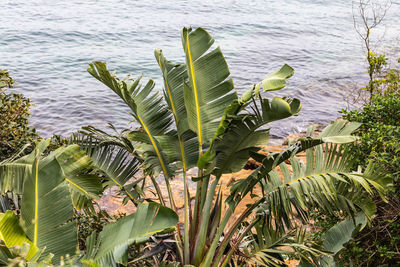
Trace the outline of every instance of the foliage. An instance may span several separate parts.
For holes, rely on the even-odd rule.
[[[87,252],[84,258],[91,259],[103,266],[108,266],[112,265],[116,262],[124,265],[128,265],[128,254],[130,245],[143,243],[150,240],[152,235],[162,233],[167,233],[173,231],[178,221],[178,216],[175,212],[168,208],[155,203],[143,203],[138,206],[136,213],[128,215],[117,221],[111,224],[106,225],[96,238],[96,232],[89,236],[86,243],[87,247]]]
[[[323,250],[333,252],[337,259],[338,252],[344,248],[344,245],[350,241],[355,233],[357,233],[360,229],[364,228],[367,222],[366,216],[361,212],[355,217],[354,221],[352,218],[346,218],[333,226],[326,232],[323,239],[324,239]],[[324,257],[322,260],[322,266],[331,266],[335,263],[333,258]],[[341,258],[336,260],[341,261]],[[346,258],[343,259],[346,261]]]
[[[75,210],[73,220],[77,220],[76,221],[78,228],[78,236],[79,250],[86,251],[86,241],[89,236],[93,233],[99,234],[103,229],[107,225],[125,216],[125,214],[110,215],[107,211],[99,209],[97,212],[84,212]]]
[[[388,59],[381,55],[372,54],[369,69],[373,77],[368,86],[374,88],[370,103],[364,105],[361,110],[341,110],[344,119],[363,123],[356,133],[360,138],[360,142],[349,145],[350,154],[355,159],[357,164],[363,166],[368,161],[374,161],[382,167],[388,181],[393,181],[394,185],[386,203],[376,198],[377,214],[372,223],[355,237],[340,254],[341,259],[352,259],[352,264],[358,266],[377,266],[383,264],[398,264],[400,260],[398,253],[398,247],[399,241],[397,237],[400,233],[399,220],[400,212],[398,208],[399,202],[400,154],[400,120],[399,69],[385,69]],[[330,220],[338,220],[331,217]]]
[[[69,188],[72,183],[70,179],[74,178],[74,173],[85,167],[89,164],[89,159],[83,154],[79,150],[78,146],[71,146],[67,148],[61,148],[53,152],[49,155],[41,158],[41,154],[48,145],[48,141],[42,141],[32,153],[15,161],[11,160],[3,161],[0,165],[1,169],[0,174],[2,178],[2,192],[9,190],[22,195],[21,206],[21,214],[19,220],[24,229],[21,234],[30,240],[33,248],[37,247],[42,249],[46,248],[46,254],[51,253],[55,254],[55,259],[67,254],[74,255],[76,250],[76,227],[75,223],[71,221],[73,214],[73,204],[71,200]],[[10,230],[15,236],[16,230],[16,226]]]
[[[213,48],[214,39],[202,27],[194,30],[183,28],[182,41],[186,64],[177,64],[167,61],[160,49],[154,52],[163,76],[164,86],[163,97],[154,90],[155,84],[151,79],[142,87],[140,77],[136,79],[118,79],[115,72],[111,73],[103,62],[93,62],[88,69],[89,73],[116,93],[130,109],[134,120],[141,127],[136,130],[125,130],[121,134],[111,135],[92,127],[86,129],[76,142],[94,150],[116,147],[128,153],[133,153],[151,179],[156,190],[161,204],[165,202],[155,177],[162,173],[168,192],[169,207],[176,210],[169,180],[181,172],[184,184],[184,222],[183,236],[176,232],[177,252],[182,265],[187,264],[207,266],[227,265],[233,255],[241,252],[239,242],[228,248],[233,237],[239,234],[237,240],[241,240],[256,227],[257,222],[251,220],[253,212],[260,209],[265,215],[266,227],[275,227],[278,234],[293,241],[285,231],[297,226],[294,222],[296,212],[305,223],[311,211],[320,210],[329,213],[340,212],[353,218],[361,209],[371,218],[373,213],[371,202],[362,200],[375,192],[383,193],[384,189],[380,182],[380,176],[374,173],[374,164],[363,172],[351,170],[353,160],[341,145],[357,140],[351,135],[361,124],[337,121],[330,125],[319,135],[314,135],[314,129],[310,127],[306,137],[297,140],[284,151],[266,154],[258,154],[259,146],[267,144],[269,131],[268,123],[297,115],[301,107],[300,101],[296,99],[275,97],[271,100],[263,96],[263,92],[282,89],[294,71],[290,66],[285,65],[239,97],[234,88],[227,64],[219,47]],[[229,197],[223,198],[217,190],[222,175],[241,170],[251,156],[259,163],[259,167],[250,175],[231,184]],[[188,170],[197,167],[198,175],[192,178],[197,184],[194,206],[189,205],[187,184]],[[236,220],[228,224],[236,208],[248,194],[255,200]],[[316,254],[316,250],[302,244],[299,238],[299,244],[291,243],[291,247]],[[307,166],[300,163],[295,156],[305,150],[307,155]],[[267,247],[265,258],[278,253],[280,257],[289,254],[284,251],[269,252]],[[115,241],[108,251],[119,245],[124,245],[125,239]],[[257,186],[262,186],[262,195],[255,195],[252,190]],[[114,258],[126,264],[126,259],[114,251]],[[242,233],[237,231],[247,222],[249,227]],[[282,180],[274,169],[280,169],[284,175]],[[121,193],[127,193],[122,189],[126,185],[120,183]],[[115,164],[121,166],[127,163]],[[256,247],[262,247],[260,242]]]
[[[376,54],[370,51],[368,57],[368,61],[369,65],[368,68],[368,72],[372,78],[370,80],[368,84],[364,89],[370,91],[370,98],[377,94],[384,95],[391,94],[400,92],[400,71],[395,68],[388,68],[389,63],[389,59],[385,55],[381,54]],[[396,61],[400,63],[400,58]]]
[[[363,123],[356,133],[360,138],[360,142],[351,145],[350,153],[356,160],[358,165],[364,166],[368,160],[372,160],[383,166],[386,174],[397,182],[400,176],[400,148],[398,144],[400,143],[400,94],[389,94],[385,96],[379,95],[372,96],[372,104],[367,104],[360,110],[356,110],[350,111],[346,110],[342,110],[343,118],[352,121]]]
[[[22,95],[23,94],[8,93],[2,88],[12,87],[14,80],[9,75],[7,71],[0,70],[0,145],[0,160],[6,159],[20,150],[25,145],[34,142],[38,136],[34,128],[29,127],[28,122],[31,107],[30,100]]]
[[[361,89],[368,91],[369,95],[369,104],[371,102],[373,95],[378,94],[394,93],[398,90],[399,72],[394,69],[387,69],[388,59],[385,55],[379,55],[373,52],[375,50],[372,46],[372,36],[373,30],[379,26],[383,21],[387,13],[391,6],[392,2],[391,0],[386,1],[372,1],[360,0],[353,3],[353,16],[354,28],[357,33],[363,42],[366,54],[366,58],[368,65],[368,69],[367,71],[369,78],[367,86]],[[354,4],[356,4],[357,8],[354,8]]]
[[[42,156],[43,151],[47,150],[50,140],[40,142],[32,153],[16,160],[12,158],[0,163],[1,192],[9,190],[22,195],[21,214],[19,218],[10,211],[0,215],[2,219],[0,224],[1,240],[7,245],[2,247],[3,255],[2,261],[6,262],[12,258],[18,257],[19,253],[13,253],[14,245],[23,246],[29,245],[30,249],[28,253],[22,254],[25,259],[33,263],[44,259],[50,252],[54,257],[53,263],[58,263],[63,255],[75,255],[78,243],[76,221],[73,217],[73,206],[80,202],[80,197],[95,198],[98,191],[99,177],[87,174],[86,170],[94,168],[90,159],[76,144],[60,148],[46,156]],[[135,240],[129,239],[125,241],[130,244],[148,238],[153,234],[164,232],[176,225],[177,215],[166,207],[161,207],[154,202],[149,207],[145,204],[139,205],[138,209],[140,220],[135,220],[136,213],[126,217],[117,222],[127,224],[137,222],[129,228],[135,235]],[[105,228],[100,234],[96,245],[102,252],[106,242],[101,239]],[[128,249],[128,245],[118,248],[118,255],[122,255]],[[93,257],[97,255],[97,250],[90,250]],[[92,260],[87,254],[87,260]],[[148,227],[143,227],[142,222]],[[144,231],[149,228],[152,231]],[[11,219],[5,221],[6,217]],[[96,233],[90,235],[95,237]],[[107,237],[109,241],[112,237]]]
[[[89,73],[116,93],[130,109],[132,117],[141,128],[112,135],[93,127],[88,127],[67,141],[54,137],[53,148],[68,143],[77,143],[49,152],[50,140],[39,142],[32,154],[8,158],[0,163],[0,189],[2,193],[9,191],[22,196],[20,218],[10,211],[0,216],[5,220],[0,226],[4,263],[10,259],[34,262],[46,259],[46,255],[53,252],[55,264],[63,260],[59,257],[74,254],[78,243],[76,220],[85,216],[73,216],[73,209],[94,211],[93,199],[100,197],[106,187],[116,185],[123,196],[137,207],[136,212],[103,226],[111,218],[101,213],[88,228],[80,228],[81,236],[87,236],[85,243],[86,249],[82,262],[94,266],[114,266],[148,262],[146,258],[153,258],[155,264],[164,265],[226,266],[242,255],[249,264],[281,265],[287,257],[298,257],[310,263],[322,261],[320,255],[328,255],[307,239],[304,231],[295,229],[310,219],[310,213],[317,211],[330,215],[341,214],[354,220],[361,210],[369,220],[376,210],[369,197],[378,191],[384,201],[384,187],[375,164],[370,164],[363,170],[352,170],[354,160],[345,145],[358,139],[351,135],[361,124],[336,120],[316,136],[314,127],[309,128],[305,137],[297,139],[281,152],[259,153],[259,146],[267,144],[269,135],[268,123],[298,115],[302,106],[297,98],[265,97],[265,92],[283,89],[294,72],[290,66],[284,65],[239,97],[236,92],[227,64],[220,48],[213,47],[214,40],[208,32],[201,28],[195,30],[183,28],[182,41],[186,64],[175,64],[166,59],[160,49],[154,52],[164,78],[164,96],[155,91],[155,84],[151,79],[142,87],[142,76],[136,79],[120,79],[108,70],[104,62],[94,62],[88,66]],[[219,192],[222,175],[242,169],[251,156],[259,164],[250,175],[231,184],[229,196],[225,197]],[[183,234],[179,228],[177,210],[169,181],[181,173],[184,184],[184,211]],[[192,178],[197,188],[193,207],[188,192],[189,169],[198,169],[198,175]],[[144,193],[146,177],[150,177],[160,203],[149,200]],[[254,200],[237,218],[232,218],[232,214],[248,195]],[[156,179],[161,174],[168,191],[168,209]],[[142,256],[132,252],[132,247],[145,243],[150,245]],[[300,162],[296,155],[306,152],[306,163]],[[137,179],[139,167],[143,168],[145,176]],[[253,190],[261,187],[261,193],[257,195]],[[169,250],[176,254],[169,258]],[[20,246],[14,254],[14,245]],[[88,229],[96,231],[89,235]]]
[[[6,70],[0,69],[0,89],[5,88],[5,87],[12,88],[15,83],[15,80],[10,76],[8,71]]]
[[[226,265],[229,260],[231,265],[238,266],[248,265],[253,266],[284,266],[286,261],[291,260],[298,260],[303,259],[307,262],[313,262],[317,263],[319,255],[329,255],[321,251],[321,247],[316,244],[306,237],[306,230],[301,227],[287,231],[279,231],[269,223],[264,213],[258,213],[256,219],[250,224],[246,222],[243,223],[243,229],[240,229],[238,236],[234,237],[231,243],[234,249],[230,249],[223,264]],[[236,253],[230,260],[229,253],[232,253],[240,247],[240,253]]]
[[[397,266],[400,262],[400,257],[398,252],[400,239],[400,221],[399,217],[400,211],[400,201],[397,196],[392,194],[389,197],[388,203],[383,203],[377,200],[377,212],[376,219],[372,221],[372,224],[356,235],[353,240],[347,244],[346,249],[341,252],[341,257],[344,259],[352,259],[351,263],[355,266],[382,266],[380,265]]]

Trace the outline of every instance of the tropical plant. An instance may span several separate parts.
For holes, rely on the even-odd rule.
[[[309,130],[307,136],[299,139],[282,152],[261,154],[259,146],[267,144],[269,128],[265,127],[268,123],[297,115],[301,106],[298,99],[275,97],[271,100],[264,98],[262,91],[266,92],[282,89],[293,72],[291,66],[285,65],[238,98],[227,64],[219,47],[213,48],[214,40],[208,32],[201,28],[195,30],[184,28],[182,32],[182,41],[186,64],[175,64],[166,59],[161,50],[155,50],[155,56],[163,76],[164,85],[163,96],[154,91],[155,85],[151,79],[142,87],[140,83],[142,78],[121,80],[107,70],[105,62],[93,62],[88,69],[89,73],[116,93],[127,104],[136,123],[141,127],[137,130],[125,130],[122,135],[110,135],[92,127],[86,129],[87,139],[78,137],[78,142],[89,143],[84,140],[94,140],[105,148],[115,146],[135,154],[157,191],[160,203],[165,203],[155,178],[162,173],[168,192],[168,205],[176,211],[175,201],[169,181],[178,174],[182,174],[184,186],[184,224],[183,235],[177,227],[176,233],[177,251],[182,265],[187,264],[206,266],[227,265],[238,248],[237,244],[228,249],[231,239],[245,222],[251,222],[245,234],[250,233],[257,224],[251,221],[251,215],[255,209],[265,211],[267,228],[274,224],[280,232],[294,227],[295,209],[305,222],[308,218],[308,213],[315,209],[331,212],[340,210],[352,217],[361,209],[367,214],[371,214],[371,207],[362,203],[354,192],[370,194],[375,190],[384,191],[369,167],[365,173],[355,172],[349,169],[351,159],[347,155],[347,151],[334,144],[350,143],[357,139],[350,134],[361,125],[339,120],[330,125],[318,136],[313,136],[313,129]],[[229,197],[223,200],[219,190],[221,175],[241,170],[251,156],[261,164],[251,175],[232,184]],[[198,175],[192,178],[197,184],[194,206],[190,205],[188,189],[188,170],[197,167]],[[227,226],[232,214],[247,195],[251,195],[255,201],[234,221]],[[294,155],[307,150],[307,167],[302,166]],[[261,186],[263,194],[256,196],[252,193],[256,186]],[[274,169],[280,168],[284,175],[282,180]],[[286,165],[285,161],[291,161],[292,172]],[[312,254],[316,252],[310,248],[301,247]],[[122,263],[127,263],[119,257],[114,256]]]
[[[22,196],[20,214],[19,218],[11,211],[0,214],[0,239],[6,245],[2,247],[1,261],[5,262],[22,254],[13,252],[15,246],[21,247],[28,246],[27,253],[21,255],[29,262],[36,262],[43,259],[50,253],[54,255],[53,263],[59,263],[61,257],[67,255],[75,255],[78,243],[76,222],[73,218],[74,207],[79,208],[86,207],[86,200],[96,198],[102,191],[102,186],[98,177],[85,172],[94,166],[90,158],[76,145],[60,148],[46,156],[41,155],[49,144],[49,139],[40,142],[32,153],[17,159],[9,159],[0,163],[0,186],[1,192],[11,191]],[[127,216],[115,223],[107,226],[100,234],[96,245],[100,247],[98,251],[89,250],[91,255],[95,255],[97,260],[117,246],[102,238],[113,225],[129,225],[121,235],[125,237],[125,242],[122,238],[118,238],[118,253],[122,254],[127,251],[128,244],[136,243],[158,233],[162,233],[175,226],[178,220],[176,214],[167,208],[155,203],[149,204],[140,204],[136,213]],[[96,240],[95,235],[91,235],[90,242]],[[109,165],[105,164],[103,169],[105,173]],[[119,171],[114,169],[115,173]]]
[[[73,206],[70,195],[69,189],[76,185],[73,181],[75,172],[89,163],[89,158],[80,152],[78,146],[72,146],[60,149],[43,158],[40,155],[49,143],[43,140],[31,154],[16,160],[8,160],[4,161],[0,164],[1,190],[3,192],[9,190],[22,195],[20,220],[15,216],[13,212],[9,211],[3,215],[4,218],[9,217],[16,223],[6,226],[1,227],[1,232],[8,232],[10,240],[16,239],[16,235],[20,236],[18,243],[8,243],[8,238],[2,234],[2,239],[6,245],[11,247],[15,245],[20,246],[28,242],[36,253],[40,249],[46,248],[47,252],[54,253],[56,262],[60,256],[68,254],[75,255],[77,239],[75,223],[71,221],[73,214]],[[26,259],[31,260],[29,252]]]

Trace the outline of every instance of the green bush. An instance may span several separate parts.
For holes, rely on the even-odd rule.
[[[392,266],[397,266],[400,262],[400,257],[398,250],[400,243],[400,198],[399,198],[400,186],[400,94],[392,93],[373,95],[369,104],[364,105],[362,109],[350,111],[346,110],[342,110],[343,118],[351,121],[355,121],[363,123],[356,133],[360,138],[359,142],[351,145],[350,153],[355,160],[357,165],[366,166],[366,163],[371,160],[375,163],[382,167],[383,171],[388,178],[393,179],[395,185],[388,196],[388,202],[386,203],[378,199],[375,200],[377,210],[376,217],[373,221],[370,227],[366,228],[355,236],[353,241],[349,242],[346,247],[340,254],[337,260],[351,261],[354,266],[379,266],[385,264]],[[397,86],[394,82],[389,83],[392,89]],[[327,228],[320,224],[324,232]]]
[[[31,104],[29,99],[20,94],[10,93],[6,93],[6,88],[11,88],[15,81],[9,76],[8,71],[0,70],[0,145],[0,161],[16,153],[26,144],[34,142],[38,137],[36,130],[28,125]]]
[[[343,118],[350,121],[355,121],[363,123],[356,134],[360,137],[360,142],[352,145],[351,153],[356,160],[357,165],[366,166],[367,160],[372,160],[382,166],[386,174],[395,181],[398,181],[400,176],[400,94],[389,94],[384,96],[380,95],[374,95],[370,104],[365,105],[362,110],[358,110],[350,111],[342,110]]]

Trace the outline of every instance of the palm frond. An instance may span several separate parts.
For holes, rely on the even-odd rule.
[[[285,232],[279,231],[263,220],[260,220],[255,226],[255,233],[250,233],[244,245],[244,253],[246,256],[246,261],[251,264],[252,263],[258,266],[280,266],[285,265],[285,260],[289,259],[289,257],[296,257],[297,259],[301,259],[305,262],[316,262],[319,256],[328,254],[324,252],[313,243],[306,239],[306,230],[301,228]]]
[[[293,157],[297,154],[306,150],[324,143],[333,143],[337,142],[342,143],[348,143],[356,141],[357,137],[349,135],[359,127],[360,123],[350,123],[346,121],[338,120],[326,127],[320,135],[316,136],[312,136],[314,131],[312,128],[308,130],[307,136],[299,138],[288,147],[287,149],[280,152],[272,152],[267,155],[256,153],[251,153],[252,158],[263,164],[250,175],[247,178],[239,180],[232,186],[230,195],[227,199],[228,203],[232,204],[239,201],[259,183],[263,179],[274,169],[283,162]]]
[[[176,64],[166,59],[161,50],[155,49],[155,56],[162,72],[164,81],[164,97],[173,115],[175,121],[177,136],[172,135],[168,136],[158,137],[157,138],[168,157],[171,162],[179,160],[182,164],[184,171],[196,166],[199,154],[199,146],[197,136],[189,128],[184,98],[183,84],[189,78],[185,64]],[[166,140],[159,140],[161,139],[168,139]]]
[[[88,72],[94,77],[114,91],[117,95],[121,97],[130,108],[135,119],[141,126],[144,132],[147,136],[148,141],[152,147],[152,153],[158,161],[161,169],[166,177],[171,177],[173,174],[170,168],[168,159],[162,151],[162,148],[156,139],[155,136],[163,135],[167,133],[172,123],[172,114],[162,100],[162,97],[156,93],[152,93],[154,88],[154,82],[150,79],[143,88],[140,84],[141,77],[131,82],[118,79],[115,75],[110,73],[107,69],[105,63],[99,62],[94,62],[89,65]]]
[[[75,134],[70,137],[69,143],[79,144],[82,148],[95,145],[100,146],[112,145],[126,150],[133,154],[135,149],[131,141],[127,138],[125,133],[129,130],[125,130],[121,132],[117,131],[113,125],[109,123],[108,127],[112,132],[112,134],[92,126],[88,126],[82,127],[78,134]]]
[[[384,188],[376,182],[374,177],[367,177],[364,173],[352,171],[353,162],[349,155],[348,151],[341,146],[329,144],[321,145],[308,149],[306,153],[307,165],[302,164],[296,157],[290,159],[291,167],[291,172],[284,162],[279,165],[283,177],[275,170],[271,171],[262,182],[265,200],[263,207],[271,216],[275,222],[288,227],[292,227],[293,217],[295,211],[306,221],[308,212],[314,208],[321,209],[328,213],[332,214],[336,211],[343,211],[354,217],[358,210],[364,208],[364,205],[357,205],[358,203],[347,197],[355,192],[371,194],[375,191],[382,192]]]

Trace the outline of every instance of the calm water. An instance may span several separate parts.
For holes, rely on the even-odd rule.
[[[127,109],[111,91],[91,77],[86,71],[87,64],[94,60],[107,61],[110,69],[117,69],[120,75],[130,73],[134,76],[144,73],[146,77],[152,77],[161,89],[160,73],[153,55],[153,48],[162,48],[167,57],[180,62],[184,61],[179,32],[183,26],[204,27],[214,36],[225,54],[238,91],[243,92],[252,84],[261,80],[268,74],[286,62],[295,68],[295,74],[286,90],[279,95],[296,96],[302,100],[303,108],[300,116],[280,123],[273,133],[279,136],[295,131],[299,131],[312,122],[327,122],[339,116],[337,111],[346,105],[343,96],[357,84],[362,84],[366,79],[362,45],[353,28],[351,0],[326,1],[322,0],[266,0],[240,1],[230,0],[176,1],[168,0],[158,1],[98,0],[40,1],[2,0],[0,7],[0,68],[7,68],[19,84],[15,90],[23,93],[35,103],[31,121],[45,137],[53,133],[66,134],[89,124],[100,126],[110,122],[119,127],[125,127],[131,118]],[[384,40],[378,47],[392,56],[400,57],[399,39],[400,23],[400,1],[394,1],[385,21],[386,29]],[[377,36],[385,30],[380,29]]]

